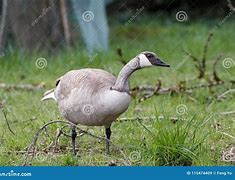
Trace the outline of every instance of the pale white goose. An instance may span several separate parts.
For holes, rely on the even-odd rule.
[[[146,51],[141,53],[129,61],[121,70],[117,78],[108,72],[100,69],[95,69],[89,68],[77,70],[71,70],[57,80],[55,89],[50,90],[45,93],[42,100],[53,99],[57,102],[61,114],[69,121],[76,125],[79,124],[89,126],[105,126],[106,137],[110,140],[111,132],[111,125],[120,115],[126,111],[132,98],[129,93],[129,84],[128,80],[132,73],[137,70],[143,68],[155,66],[169,67],[171,66],[161,61],[155,53]],[[75,154],[75,142],[76,134],[75,127],[72,127],[72,145],[73,151]],[[106,142],[106,150],[109,154],[109,141]]]

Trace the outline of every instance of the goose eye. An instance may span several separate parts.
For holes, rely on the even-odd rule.
[[[147,58],[151,58],[154,57],[153,54],[147,54],[147,56],[146,54]]]

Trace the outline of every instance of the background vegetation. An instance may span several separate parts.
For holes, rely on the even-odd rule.
[[[45,90],[54,87],[55,79],[72,69],[78,69],[88,67],[101,68],[117,75],[123,66],[117,53],[117,49],[122,49],[122,59],[127,61],[142,51],[149,50],[155,52],[168,63],[171,64],[171,68],[151,68],[138,71],[130,79],[131,87],[144,86],[155,86],[160,78],[162,83],[161,87],[172,88],[168,93],[157,94],[142,102],[138,102],[143,95],[140,91],[133,95],[133,100],[128,110],[112,127],[113,132],[111,140],[116,145],[111,145],[111,155],[105,155],[105,142],[85,134],[77,139],[78,153],[76,157],[72,155],[71,150],[70,138],[64,135],[60,137],[57,148],[53,147],[56,134],[62,127],[64,133],[69,134],[70,129],[60,124],[50,125],[40,136],[37,145],[34,159],[29,163],[33,165],[126,165],[128,160],[134,165],[232,165],[235,161],[227,161],[226,153],[235,145],[234,93],[229,93],[219,99],[221,94],[234,87],[234,83],[226,83],[216,86],[204,88],[196,88],[189,92],[177,91],[181,81],[187,81],[186,87],[191,87],[196,85],[212,83],[210,78],[213,74],[213,65],[216,58],[220,55],[216,68],[217,75],[224,81],[233,81],[235,73],[234,63],[235,51],[234,36],[235,23],[232,15],[224,20],[225,16],[218,18],[203,18],[191,19],[188,12],[188,20],[183,22],[177,21],[174,13],[162,13],[156,14],[141,12],[133,21],[125,25],[124,24],[130,15],[124,16],[112,14],[109,19],[110,31],[110,50],[106,52],[98,52],[91,56],[87,54],[80,41],[69,48],[30,52],[15,47],[15,44],[8,44],[7,48],[0,60],[0,101],[1,105],[0,122],[0,165],[23,165],[25,161],[26,151],[36,132],[42,125],[52,120],[63,119],[58,111],[55,103],[51,101],[45,102],[40,101]],[[186,51],[198,58],[202,58],[204,46],[211,31],[214,35],[208,45],[206,57],[207,70],[204,78],[198,79],[198,71],[195,67],[195,62],[183,52]],[[93,134],[104,137],[104,129],[100,127],[80,127]],[[41,68],[37,63],[38,58],[43,58],[47,61]],[[19,85],[32,84],[33,90],[27,90],[26,86],[19,90]],[[230,58],[231,64],[226,68],[224,62],[225,58]],[[121,148],[126,157],[119,152]]]

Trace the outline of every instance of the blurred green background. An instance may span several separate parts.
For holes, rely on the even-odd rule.
[[[162,80],[162,87],[175,89],[179,87],[180,82],[184,82],[187,88],[198,85],[217,83],[213,78],[213,68],[216,58],[220,56],[216,68],[217,74],[226,84],[211,87],[194,89],[189,92],[173,92],[155,96],[140,103],[141,93],[134,96],[131,105],[121,118],[136,118],[140,120],[118,121],[113,124],[112,142],[123,150],[124,154],[130,159],[132,165],[144,166],[169,165],[234,165],[234,159],[229,159],[226,155],[235,156],[230,150],[235,146],[234,92],[229,93],[221,99],[217,97],[229,90],[234,89],[234,75],[235,51],[234,34],[235,24],[233,11],[226,1],[180,1],[144,0],[140,1],[124,0],[106,2],[106,16],[109,28],[108,49],[88,53],[86,46],[81,34],[81,30],[74,14],[73,5],[70,1],[29,0],[9,1],[5,9],[6,13],[4,26],[4,1],[2,0],[1,12],[2,16],[0,30],[1,43],[0,72],[0,103],[1,107],[0,120],[0,165],[23,165],[27,149],[39,127],[51,120],[59,119],[63,120],[54,102],[41,102],[42,95],[46,90],[54,87],[54,81],[69,70],[89,67],[107,70],[117,76],[123,65],[122,60],[128,61],[139,53],[146,50],[152,51],[171,65],[170,69],[153,68],[137,71],[130,79],[131,87],[144,86],[155,86],[158,80]],[[36,149],[35,156],[29,165],[125,165],[126,159],[115,146],[111,146],[111,154],[106,156],[104,148],[105,143],[87,135],[77,138],[78,156],[73,156],[71,152],[70,138],[62,135],[56,149],[54,146],[56,131],[62,127],[61,123],[49,127],[41,133]],[[213,33],[213,37],[208,44],[206,55],[206,73],[204,78],[198,79],[198,71],[195,67],[195,62],[185,54],[185,51],[198,58],[202,58],[204,49],[209,33]],[[104,130],[100,127],[89,127],[87,131],[100,136],[104,136]],[[179,114],[178,107],[183,107],[183,112]],[[177,13],[183,12],[183,16],[178,18]],[[152,119],[140,119],[143,117],[155,117]],[[70,129],[65,127],[64,132],[69,133]],[[14,136],[9,130],[9,126],[14,131]],[[33,89],[28,90],[26,85],[30,85]],[[122,57],[117,54],[121,49]],[[35,19],[39,20],[32,26]],[[41,58],[42,64],[37,63]],[[66,40],[66,33],[70,35]],[[67,13],[65,18],[64,7]],[[88,127],[80,127],[86,130]],[[49,7],[48,12],[44,10]],[[68,19],[66,24],[64,18]],[[65,30],[68,25],[69,29]]]

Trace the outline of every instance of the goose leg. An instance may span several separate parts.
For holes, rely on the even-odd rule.
[[[76,155],[75,142],[77,134],[76,132],[76,128],[74,125],[72,128],[71,126],[71,131],[72,145],[72,150],[74,155]]]
[[[107,140],[106,143],[106,153],[109,154],[110,154],[110,149],[109,148],[110,144],[110,140],[109,142],[111,135],[111,128],[109,127],[107,128],[106,126],[105,131]]]

